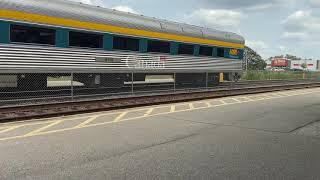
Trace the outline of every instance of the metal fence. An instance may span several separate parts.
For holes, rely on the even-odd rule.
[[[0,74],[0,107],[6,106],[45,103],[50,103],[94,99],[104,99],[131,96],[138,96],[149,95],[178,92],[192,91],[196,90],[203,91],[214,88],[234,88],[233,83],[227,83],[217,86],[217,77],[210,73],[192,74],[187,74],[186,77],[176,77],[176,73],[171,73],[163,74],[159,73],[155,74],[130,73],[122,74],[97,74],[75,73],[69,73],[41,74]],[[309,79],[316,79],[320,80],[320,72],[279,72],[257,71],[248,71],[243,73],[242,80],[286,80]],[[183,79],[187,79],[195,76],[200,77],[201,81],[183,81]]]
[[[58,102],[73,101],[91,99],[113,98],[136,95],[135,96],[150,94],[169,93],[180,91],[199,90],[206,90],[210,86],[207,72],[205,75],[205,79],[202,83],[192,82],[176,85],[176,73],[163,74],[159,73],[155,74],[130,73],[122,74],[99,74],[77,73],[70,73],[40,74],[0,74],[0,106],[6,106],[30,104],[49,102],[53,103]],[[210,87],[214,87],[212,83]]]

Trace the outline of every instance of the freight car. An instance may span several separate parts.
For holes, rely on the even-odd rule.
[[[162,78],[175,82],[177,86],[187,84],[194,86],[202,85],[208,81],[209,86],[218,83],[220,74],[225,74],[225,78],[231,80],[239,77],[241,73],[244,44],[244,38],[234,33],[221,31],[133,14],[64,0],[0,0],[0,83],[1,87],[12,86],[22,89],[39,89],[46,88],[48,76],[74,73],[74,79],[89,87],[96,86],[121,87],[128,82],[132,81],[139,82],[146,82],[157,77],[160,83]]]

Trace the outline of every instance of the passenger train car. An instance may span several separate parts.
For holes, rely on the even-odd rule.
[[[234,33],[226,32],[143,16],[64,0],[0,0],[0,81],[17,81],[14,86],[20,88],[39,89],[47,86],[47,78],[48,74],[74,73],[74,78],[87,86],[111,86],[120,87],[130,80],[131,74],[135,72],[134,81],[144,81],[149,77],[153,75],[169,77],[174,73],[174,80],[177,85],[187,83],[198,85],[205,83],[206,78],[211,85],[218,82],[219,74],[223,73],[231,80],[241,74],[244,43],[244,38]]]

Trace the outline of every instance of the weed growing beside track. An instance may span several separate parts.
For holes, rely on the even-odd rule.
[[[289,80],[308,79],[316,79],[320,80],[320,72],[303,72],[285,71],[281,71],[277,72],[273,71],[245,71],[242,76],[242,80]]]

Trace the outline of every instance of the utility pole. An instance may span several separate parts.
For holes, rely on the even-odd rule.
[[[245,49],[244,51],[244,55],[246,66],[245,64],[246,68],[246,71],[248,71],[248,62],[247,53]]]

